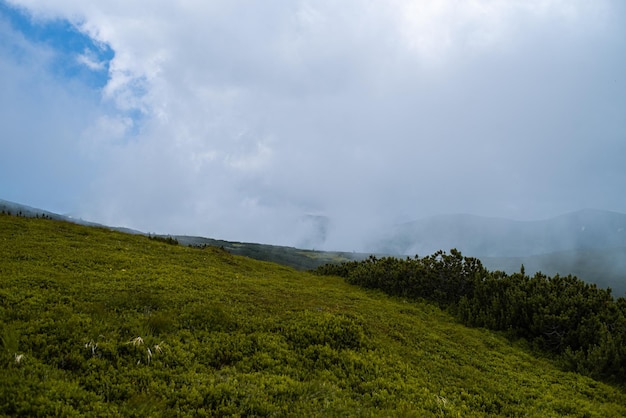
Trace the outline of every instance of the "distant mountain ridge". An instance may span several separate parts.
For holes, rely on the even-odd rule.
[[[571,274],[602,287],[611,287],[616,295],[626,295],[626,214],[596,210],[583,210],[545,220],[528,222],[468,215],[443,215],[400,225],[392,230],[381,239],[370,244],[370,252],[359,253],[304,250],[298,248],[252,243],[234,242],[201,237],[176,235],[172,236],[182,245],[203,246],[207,245],[221,247],[230,253],[249,257],[254,259],[273,262],[301,270],[313,269],[324,264],[366,259],[369,254],[402,256],[428,255],[440,250],[458,249],[465,255],[479,258],[488,269],[515,273],[524,264],[526,273],[531,275],[539,271],[548,275],[560,274],[565,275]],[[43,217],[134,234],[151,235],[127,228],[106,226],[0,199],[0,212],[27,217]]]
[[[526,273],[532,275],[536,272],[540,272],[548,276],[561,275],[573,275],[588,282],[593,283],[602,288],[611,288],[614,295],[626,297],[626,247],[614,247],[616,248],[571,250],[524,257],[480,257],[482,264],[491,271],[500,270],[509,273],[519,272],[522,264],[524,266]]]
[[[550,253],[577,250],[592,250],[626,247],[626,214],[599,210],[586,209],[539,221],[517,221],[500,218],[491,218],[472,215],[445,215],[437,216],[399,225],[372,246],[375,251],[402,255],[429,254],[440,249],[456,248],[465,254],[477,257],[525,257]]]

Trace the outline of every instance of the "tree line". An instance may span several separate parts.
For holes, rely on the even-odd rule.
[[[510,274],[500,271],[488,271],[477,258],[465,257],[455,248],[448,253],[439,251],[429,256],[401,259],[390,257],[378,258],[372,255],[367,260],[324,265],[315,270],[317,274],[342,276],[349,283],[372,289],[379,289],[391,295],[409,299],[430,301],[449,311],[464,324],[504,332],[513,339],[525,339],[535,348],[555,356],[565,368],[597,379],[626,384],[626,298],[612,298],[611,289],[603,289],[570,275],[549,277],[539,272],[531,277],[525,274],[523,265],[518,273]]]

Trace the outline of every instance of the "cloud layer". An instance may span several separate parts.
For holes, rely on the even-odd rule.
[[[625,8],[617,1],[515,1],[477,0],[460,3],[448,0],[374,2],[370,1],[271,1],[260,3],[237,1],[135,2],[50,0],[45,2],[24,0],[8,2],[24,9],[34,21],[67,20],[97,44],[108,46],[115,54],[107,64],[86,50],[76,58],[93,71],[108,67],[108,81],[95,98],[93,91],[33,70],[21,77],[39,81],[37,89],[5,96],[4,109],[15,108],[22,119],[11,125],[27,142],[42,143],[37,129],[51,130],[35,118],[65,125],[65,138],[58,134],[47,142],[72,175],[58,177],[65,196],[75,193],[77,203],[73,210],[90,219],[156,232],[187,233],[227,239],[361,251],[367,236],[391,224],[438,213],[463,213],[533,219],[587,207],[626,211],[624,156],[626,152],[626,78],[622,75],[626,66]],[[4,42],[4,75],[23,64],[5,47],[20,35],[4,21],[5,32],[16,34]],[[43,162],[23,155],[17,161],[30,167]],[[25,182],[32,194],[40,194],[42,189]],[[29,149],[20,144],[13,153],[19,156]],[[42,91],[51,99],[38,103]]]

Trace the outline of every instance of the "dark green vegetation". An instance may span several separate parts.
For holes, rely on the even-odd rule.
[[[569,213],[549,219],[534,221],[517,221],[468,215],[442,215],[400,225],[388,231],[386,237],[370,247],[379,252],[403,257],[418,254],[431,254],[440,249],[458,248],[463,254],[479,258],[489,270],[501,270],[511,274],[518,271],[521,264],[525,265],[527,273],[543,272],[548,275],[574,275],[587,282],[594,283],[600,287],[611,287],[617,296],[626,296],[626,214],[607,211],[589,209]]]
[[[626,382],[626,298],[614,300],[610,290],[601,289],[571,276],[563,277],[558,275],[551,277],[538,273],[531,277],[525,275],[523,266],[521,272],[510,275],[499,271],[491,272],[484,268],[478,259],[464,256],[453,249],[450,254],[440,251],[430,256],[404,260],[392,258],[371,258],[364,261],[325,266],[318,269],[318,273],[344,276],[349,283],[369,288],[380,289],[391,295],[405,297],[412,300],[423,299],[435,302],[442,308],[447,309],[465,324],[507,332],[511,338],[523,338],[542,351],[555,355],[569,369],[599,379],[622,384]]]
[[[524,264],[527,272],[541,272],[550,276],[558,274],[569,274],[574,275],[588,283],[593,283],[600,287],[612,289],[615,296],[626,296],[626,247],[619,247],[615,248],[595,249],[582,249],[566,251],[523,257],[479,257],[485,266],[491,270],[500,270],[512,273],[519,270],[520,265]]]
[[[244,416],[581,416],[614,417],[626,415],[626,394],[619,388],[559,369],[554,362],[533,356],[497,333],[461,326],[450,315],[431,304],[388,296],[379,291],[358,288],[335,276],[319,276],[232,255],[215,247],[200,249],[165,243],[145,237],[50,220],[0,216],[0,416]]]

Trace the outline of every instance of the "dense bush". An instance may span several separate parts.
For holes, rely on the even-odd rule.
[[[557,355],[568,368],[595,378],[626,382],[626,299],[613,299],[610,289],[602,289],[571,276],[548,277],[540,273],[530,277],[524,274],[523,265],[520,272],[509,275],[500,271],[490,272],[483,267],[478,259],[464,256],[454,248],[449,255],[442,251],[429,256],[403,259],[371,257],[365,261],[323,266],[316,270],[318,274],[343,276],[349,283],[382,290],[391,295],[432,301],[456,315],[464,324],[507,332],[512,338],[524,338],[540,349]]]
[[[150,234],[149,237],[152,241],[153,240],[166,243],[172,245],[178,245],[179,243],[177,239],[171,236],[166,236],[156,235]]]

